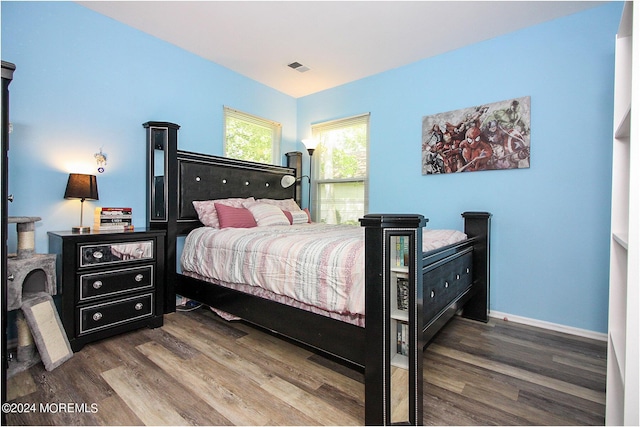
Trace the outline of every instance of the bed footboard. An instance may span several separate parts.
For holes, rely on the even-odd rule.
[[[489,276],[489,236],[490,214],[483,212],[464,212],[466,240],[422,254],[422,229],[428,221],[421,215],[367,215],[360,221],[365,230],[365,298],[366,322],[365,393],[365,424],[370,425],[406,424],[419,425],[423,424],[423,349],[430,339],[461,309],[464,316],[486,322],[488,318]]]

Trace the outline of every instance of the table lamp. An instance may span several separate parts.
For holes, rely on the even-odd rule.
[[[80,199],[81,203],[80,224],[81,225],[72,227],[72,232],[83,233],[88,233],[91,227],[83,226],[83,204],[86,199],[93,200],[98,200],[97,180],[95,175],[70,173],[67,184],[64,196],[65,199]]]

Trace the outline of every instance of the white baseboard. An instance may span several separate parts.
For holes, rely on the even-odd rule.
[[[553,323],[524,317],[491,310],[489,314],[490,317],[498,319],[527,325],[569,334],[602,341],[607,341],[607,334],[587,330]]]

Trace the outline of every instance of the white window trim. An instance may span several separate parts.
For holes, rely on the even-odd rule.
[[[318,180],[317,178],[319,171],[317,162],[312,162],[312,181],[309,190],[311,193],[311,204],[310,208],[313,221],[317,220],[316,215],[318,203],[316,196],[319,185],[327,183],[352,182],[364,182],[364,214],[369,213],[369,189],[370,147],[370,113],[362,114],[315,124],[311,125],[312,138],[316,138],[319,133],[336,129],[347,127],[351,125],[367,124],[366,143],[366,153],[367,159],[366,172],[366,176],[350,179],[330,179]]]
[[[280,164],[280,151],[282,127],[280,123],[241,111],[227,106],[223,106],[223,152],[226,157],[227,150],[227,118],[233,118],[265,127],[271,128],[273,132],[272,154],[271,163],[274,164]]]

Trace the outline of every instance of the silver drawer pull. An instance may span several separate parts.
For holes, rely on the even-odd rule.
[[[99,289],[103,286],[103,282],[102,282],[99,280],[98,280],[94,282],[92,286],[93,286],[94,289]]]
[[[460,279],[460,275],[458,273],[456,276],[456,280],[459,280]]]
[[[430,293],[431,298],[434,298],[435,296],[435,291],[433,290],[431,290],[431,295]]]
[[[99,321],[103,316],[100,312],[96,312],[92,317],[94,321]]]
[[[470,273],[470,269],[468,268],[466,268],[466,273],[469,274]]]
[[[134,279],[137,282],[141,282],[143,280],[144,276],[143,274],[137,274]]]
[[[143,308],[143,304],[140,302],[139,302],[135,304],[134,308],[139,311],[140,310]]]
[[[449,287],[449,282],[447,281],[445,281],[445,283],[444,287],[447,288]]]
[[[9,274],[7,277],[7,280],[12,281],[16,278],[15,277],[13,274]]]
[[[103,257],[103,253],[99,251],[94,251],[96,252],[92,252],[94,253],[92,254],[95,259],[101,259]]]

